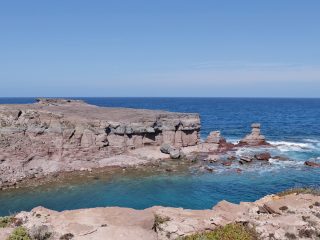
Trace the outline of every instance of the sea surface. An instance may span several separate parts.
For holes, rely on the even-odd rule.
[[[214,166],[215,171],[211,173],[190,170],[174,173],[162,173],[143,175],[120,174],[106,179],[93,179],[89,181],[48,186],[35,187],[18,190],[0,191],[0,216],[24,210],[29,210],[38,205],[53,209],[59,210],[106,206],[117,206],[141,209],[156,205],[200,209],[210,208],[218,202],[224,199],[236,203],[243,201],[254,201],[267,194],[275,193],[292,187],[320,187],[320,168],[311,168],[304,165],[304,161],[309,160],[320,163],[320,99],[288,99],[266,98],[76,98],[100,106],[159,109],[177,112],[195,112],[200,114],[202,127],[201,136],[204,140],[211,130],[220,130],[229,141],[236,142],[249,132],[251,123],[258,122],[262,124],[262,133],[267,137],[268,141],[276,146],[271,152],[273,156],[279,155],[289,158],[283,162],[272,158],[269,164],[252,164],[248,166],[239,166],[223,167],[219,165]],[[0,103],[33,103],[35,98],[0,98]],[[238,149],[237,155],[246,154],[257,150],[251,149]],[[242,169],[241,174],[234,170],[238,167]]]

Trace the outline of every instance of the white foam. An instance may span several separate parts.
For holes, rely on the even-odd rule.
[[[233,144],[238,144],[240,140],[239,138],[228,138],[227,141]]]
[[[299,152],[308,151],[316,149],[316,148],[313,144],[309,143],[288,142],[286,142],[288,141],[269,141],[269,143],[276,147],[282,152],[296,151]]]
[[[314,139],[304,139],[305,142],[316,143],[320,143],[320,140]]]
[[[294,167],[304,165],[304,162],[303,161],[291,160],[284,160],[272,159],[273,158],[269,159],[269,163],[274,164],[272,165],[277,165],[285,167],[289,167],[290,166]]]

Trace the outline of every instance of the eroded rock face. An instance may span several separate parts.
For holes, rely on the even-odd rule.
[[[251,126],[252,130],[253,131],[240,141],[238,145],[241,146],[256,146],[269,145],[266,141],[265,136],[261,135],[261,133],[260,129],[261,125],[258,123],[253,123]]]
[[[0,187],[11,185],[26,178],[38,177],[52,172],[76,170],[82,168],[88,168],[101,167],[100,160],[105,158],[124,153],[129,150],[153,145],[158,146],[166,141],[176,147],[196,145],[199,141],[200,121],[198,114],[173,113],[162,111],[143,110],[119,108],[103,108],[87,104],[81,101],[58,99],[39,99],[37,103],[25,105],[0,105]]]

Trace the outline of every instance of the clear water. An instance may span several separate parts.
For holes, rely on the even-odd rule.
[[[312,168],[304,166],[304,161],[309,160],[320,162],[320,99],[289,99],[213,98],[81,98],[90,103],[101,106],[159,109],[180,112],[200,112],[202,123],[202,130],[201,134],[204,139],[211,130],[221,130],[223,135],[230,141],[236,141],[250,131],[251,122],[261,122],[263,134],[277,147],[272,150],[273,155],[281,155],[290,157],[290,161],[279,161],[273,160],[270,165],[262,164],[254,164],[249,166],[233,166],[228,168],[217,165],[215,173],[204,173],[197,171],[188,171],[176,173],[161,173],[146,176],[142,175],[134,176],[123,174],[107,180],[93,180],[80,183],[65,184],[58,186],[40,187],[0,192],[0,215],[4,215],[22,210],[28,210],[39,205],[58,210],[103,206],[120,206],[140,209],[156,205],[201,209],[210,208],[219,201],[225,199],[232,202],[253,201],[267,194],[278,192],[287,188],[308,186],[320,187],[320,168]],[[0,98],[0,103],[28,103],[35,102],[33,98]],[[249,149],[240,149],[236,154],[240,154],[244,151],[254,151]],[[240,174],[233,170],[238,167],[242,169]]]

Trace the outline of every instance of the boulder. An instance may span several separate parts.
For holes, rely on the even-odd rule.
[[[270,145],[266,142],[265,137],[266,136],[261,135],[260,128],[261,125],[258,123],[253,123],[251,126],[252,130],[251,133],[246,136],[241,140],[240,141],[238,145],[241,146],[253,146]]]
[[[171,158],[173,159],[177,159],[180,158],[180,150],[178,149],[171,149],[170,153],[169,153]]]
[[[268,161],[271,157],[270,153],[266,152],[263,153],[255,154],[255,156],[254,156],[256,160],[263,161]]]
[[[165,143],[161,145],[160,150],[161,152],[166,154],[170,154],[170,152],[173,148],[169,143]]]
[[[243,163],[247,163],[252,162],[253,158],[252,156],[241,156],[240,159],[240,161],[238,162]]]
[[[169,154],[172,159],[176,159],[180,158],[181,154],[182,156],[180,149],[178,149],[174,147],[167,143],[165,143],[161,145],[160,150],[162,153]]]
[[[223,164],[221,165],[226,166],[231,166],[232,165],[232,161],[225,161],[221,163]]]

